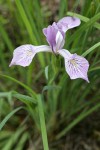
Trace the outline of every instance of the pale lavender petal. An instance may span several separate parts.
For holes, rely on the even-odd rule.
[[[72,54],[68,51],[63,49],[61,50],[59,50],[58,53],[64,57],[65,61],[65,67],[66,71],[72,80],[73,79],[81,78],[87,81],[88,82],[89,82],[87,72],[88,72],[89,64],[87,60],[83,57],[76,54]]]
[[[43,31],[43,32],[46,37],[47,33],[47,28],[44,28]]]
[[[51,48],[50,47],[45,45],[39,46],[35,46],[28,44],[20,46],[19,47],[15,49],[13,54],[13,58],[9,66],[11,67],[11,66],[15,65],[19,65],[24,67],[29,66],[32,61],[32,60],[36,53],[41,52],[46,52],[44,51],[48,52],[52,52]]]
[[[53,48],[56,44],[55,38],[56,40],[57,28],[56,30],[53,26],[49,25],[48,27],[43,29],[43,32],[46,37],[47,41],[51,47],[53,50]]]
[[[9,66],[11,67],[11,66],[15,65],[19,65],[24,67],[29,66],[32,61],[33,58],[36,52],[35,53],[35,49],[33,45],[27,44],[25,45],[19,46],[19,47],[15,49],[13,54],[13,58]]]
[[[54,53],[55,52],[56,53],[58,49],[61,49],[63,47],[65,40],[64,41],[65,36],[63,31],[61,30],[60,32],[60,30],[56,24],[55,21],[53,24],[48,26],[48,27],[43,29],[43,32],[46,37],[47,41],[51,47]],[[60,42],[58,45],[58,40]]]
[[[62,19],[58,21],[57,26],[64,32],[65,32],[69,29],[79,26],[80,24],[81,23],[79,18],[73,17],[66,17],[62,18]]]

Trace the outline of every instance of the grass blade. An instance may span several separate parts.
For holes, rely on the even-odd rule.
[[[78,123],[86,117],[99,108],[100,108],[100,103],[90,109],[88,111],[81,114],[75,119],[73,119],[75,120],[71,122],[61,133],[57,135],[57,139],[61,138],[64,134],[65,136],[65,133],[69,131],[71,129]]]
[[[20,107],[15,109],[7,115],[0,124],[0,130],[1,130],[9,119],[18,111],[24,107]]]
[[[46,130],[45,119],[44,115],[42,102],[41,95],[39,95],[37,96],[38,102],[38,108],[40,120],[41,131],[42,133],[42,138],[43,142],[44,150],[49,150],[48,143],[47,134]]]
[[[36,93],[26,85],[18,80],[17,80],[12,77],[5,75],[0,74],[0,76],[4,77],[13,81],[17,83],[23,87],[31,93],[34,97],[35,98],[36,97]]]
[[[84,57],[94,50],[98,47],[100,46],[100,42],[97,43],[90,48],[81,55]]]

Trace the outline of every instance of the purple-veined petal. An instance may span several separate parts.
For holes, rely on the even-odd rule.
[[[64,32],[65,32],[69,29],[79,26],[80,24],[81,23],[79,18],[73,17],[66,17],[62,18],[62,19],[58,21],[57,26]]]
[[[32,61],[32,60],[36,53],[41,52],[52,52],[51,48],[50,47],[50,46],[43,45],[39,46],[34,46],[30,44],[26,44],[26,45],[19,46],[19,47],[15,49],[13,54],[13,58],[9,66],[11,67],[11,66],[15,65],[19,65],[24,67],[29,66]]]
[[[24,67],[29,66],[32,61],[33,58],[36,52],[35,51],[35,47],[33,45],[27,44],[25,45],[19,46],[19,47],[15,49],[13,54],[13,58],[9,66],[11,67],[11,66],[15,65],[19,65]]]
[[[81,78],[87,81],[88,82],[89,82],[87,73],[88,71],[89,66],[89,62],[83,57],[76,54],[71,54],[68,50],[62,49],[63,50],[59,50],[58,53],[62,56],[64,57],[65,61],[65,67],[66,71],[72,80],[73,79]]]

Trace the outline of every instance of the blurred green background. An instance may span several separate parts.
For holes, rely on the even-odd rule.
[[[30,107],[26,102],[26,98],[22,95],[26,95],[30,96],[28,92],[21,83],[29,86],[34,91],[41,94],[43,100],[47,131],[50,150],[100,150],[100,79],[100,0],[26,0],[0,0],[0,122],[11,112],[13,113],[4,124],[4,126],[0,132],[0,150],[43,150],[37,110],[35,106]],[[41,53],[36,55],[31,65],[25,68],[19,66],[15,66],[9,69],[9,64],[12,58],[13,50],[17,47],[24,44],[42,45],[47,43],[42,31],[42,29],[55,21],[56,23],[61,18],[67,16],[75,16],[81,19],[81,25],[75,29],[69,30],[66,34],[66,43],[64,48],[69,50],[72,53],[76,53],[80,55],[84,54],[89,62],[90,66],[88,74],[90,82],[88,85],[83,79],[70,80],[64,68],[64,60],[59,56],[56,57],[47,53]],[[23,98],[14,95],[13,93],[20,93]],[[21,109],[21,107],[25,107],[25,109]],[[6,77],[1,75],[8,75]]]

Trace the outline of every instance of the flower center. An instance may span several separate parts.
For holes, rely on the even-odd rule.
[[[73,59],[72,60],[71,58],[70,63],[76,67],[77,65],[76,61]]]
[[[26,54],[27,56],[31,56],[33,54],[31,50],[28,50]]]

